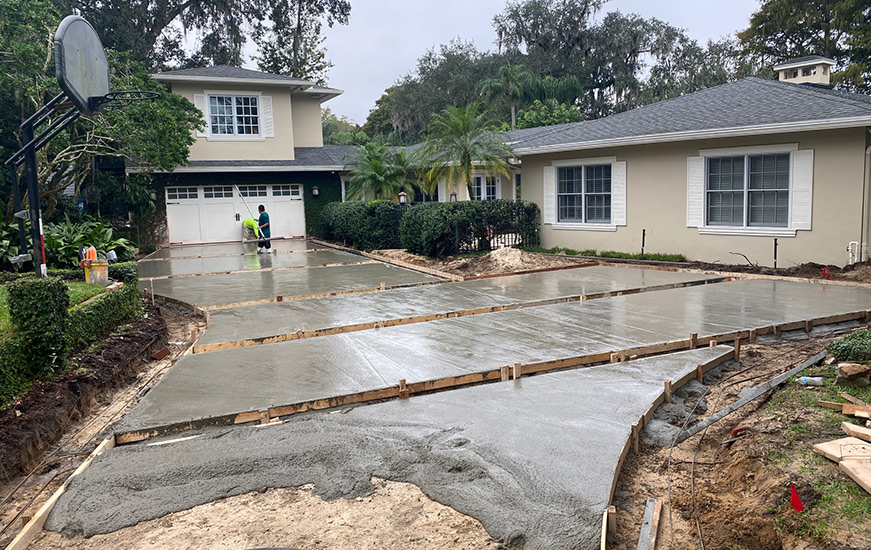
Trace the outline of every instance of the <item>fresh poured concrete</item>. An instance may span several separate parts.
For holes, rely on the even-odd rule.
[[[291,270],[241,273],[143,281],[140,287],[156,294],[203,307],[251,301],[273,299],[279,296],[302,296],[341,291],[348,291],[379,287],[383,281],[388,286],[440,281],[436,277],[382,263]]]
[[[173,258],[188,258],[230,255],[253,254],[257,253],[257,243],[239,243],[229,243],[194,245],[190,245],[166,248],[162,248],[147,256],[141,261],[162,260]],[[276,240],[271,242],[272,249],[280,252],[298,252],[315,249],[321,249],[326,248],[304,240]]]
[[[566,303],[392,327],[200,354],[182,358],[121,422],[120,430],[136,430],[393,386],[402,378],[411,383],[497,369],[503,364],[543,362],[685,339],[693,332],[705,336],[871,309],[871,289],[767,280],[748,280],[616,297],[603,300]]]
[[[522,544],[526,550],[597,549],[602,513],[611,498],[611,486],[632,425],[662,392],[664,379],[674,381],[694,371],[696,365],[732,352],[730,348],[721,346],[622,363],[548,374],[350,409],[341,414],[317,413],[292,417],[283,425],[264,428],[240,427],[208,431],[196,439],[160,446],[139,445],[116,448],[96,460],[84,473],[72,481],[51,514],[45,527],[68,535],[104,533],[218,499],[270,487],[289,487],[311,483],[324,499],[352,498],[372,492],[371,476],[413,483],[431,498],[481,521],[492,537],[507,544]]]
[[[348,295],[271,304],[260,306],[234,308],[211,312],[209,329],[197,342],[201,345],[285,334],[303,330],[320,329],[486,307],[583,295],[588,296],[604,293],[639,289],[716,279],[707,275],[621,267],[594,266],[558,271],[484,279],[433,286],[396,289],[365,295]]]
[[[196,258],[169,259],[164,261],[148,261],[139,264],[139,275],[140,279],[178,275],[211,274],[234,271],[300,267],[367,262],[373,261],[362,256],[338,250],[323,250],[296,254],[253,254]]]

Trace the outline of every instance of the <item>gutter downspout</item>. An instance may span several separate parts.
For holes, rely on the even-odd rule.
[[[869,229],[869,212],[871,212],[871,204],[868,203],[871,201],[871,127],[868,126],[866,136],[866,147],[864,159],[864,169],[863,196],[859,250],[857,250],[858,259],[863,262],[869,260],[869,237],[868,233]]]

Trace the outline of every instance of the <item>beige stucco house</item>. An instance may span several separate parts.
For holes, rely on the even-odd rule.
[[[239,240],[243,218],[256,216],[258,205],[263,204],[271,216],[274,237],[295,237],[307,235],[316,227],[321,209],[325,204],[342,198],[342,177],[346,165],[354,153],[353,147],[323,145],[320,105],[343,92],[299,79],[229,66],[217,66],[172,71],[151,75],[175,93],[187,98],[203,113],[205,130],[197,131],[187,164],[157,178],[164,194],[169,243],[204,243]]]
[[[646,252],[681,253],[694,260],[742,264],[741,253],[759,265],[773,265],[776,239],[778,267],[808,262],[843,265],[852,259],[867,259],[871,230],[869,174],[871,115],[871,96],[834,91],[823,85],[748,78],[600,119],[551,127],[515,131],[510,134],[511,145],[522,162],[522,198],[537,203],[543,212],[542,246],[638,252],[646,234]],[[802,74],[804,65],[789,68]],[[811,57],[809,66],[815,67],[819,60]]]

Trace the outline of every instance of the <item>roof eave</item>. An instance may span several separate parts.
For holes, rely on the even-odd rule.
[[[276,79],[258,79],[223,77],[196,76],[178,75],[170,75],[157,73],[150,76],[160,82],[192,82],[213,83],[232,84],[255,85],[267,85],[293,88],[292,91],[301,90],[307,90],[315,84],[307,81],[292,81]]]
[[[346,170],[344,165],[321,165],[299,166],[261,165],[253,164],[252,165],[236,166],[181,166],[177,167],[172,171],[155,171],[152,173],[162,174],[179,173],[183,174],[188,173],[222,173],[259,172],[320,172],[329,171],[333,172]],[[143,168],[132,166],[127,166],[127,173],[137,173],[145,171]]]
[[[761,135],[849,128],[854,127],[871,126],[871,115],[866,116],[795,123],[783,123],[745,127],[739,127],[710,130],[680,132],[618,138],[535,147],[522,147],[514,149],[515,156],[568,152],[572,151],[643,145],[660,143]]]
[[[802,62],[798,62],[786,63],[773,66],[773,70],[777,71],[810,66],[813,65],[825,64],[831,66],[835,66],[836,62],[832,60],[824,59],[818,59]]]

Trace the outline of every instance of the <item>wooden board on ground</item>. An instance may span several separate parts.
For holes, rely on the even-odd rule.
[[[638,543],[637,550],[654,550],[656,546],[656,542],[662,503],[659,499],[648,498]]]
[[[849,436],[871,442],[871,428],[864,427],[860,426],[847,422],[843,422],[842,427],[843,431]]]
[[[845,460],[840,463],[840,468],[869,493],[871,493],[871,459],[867,460]]]
[[[867,405],[844,404],[842,410],[843,414],[845,414],[867,419],[871,418],[871,406]]]
[[[864,459],[871,459],[871,443],[862,440],[854,437],[848,437],[817,444],[813,446],[814,451],[836,462],[840,462],[845,460]]]

